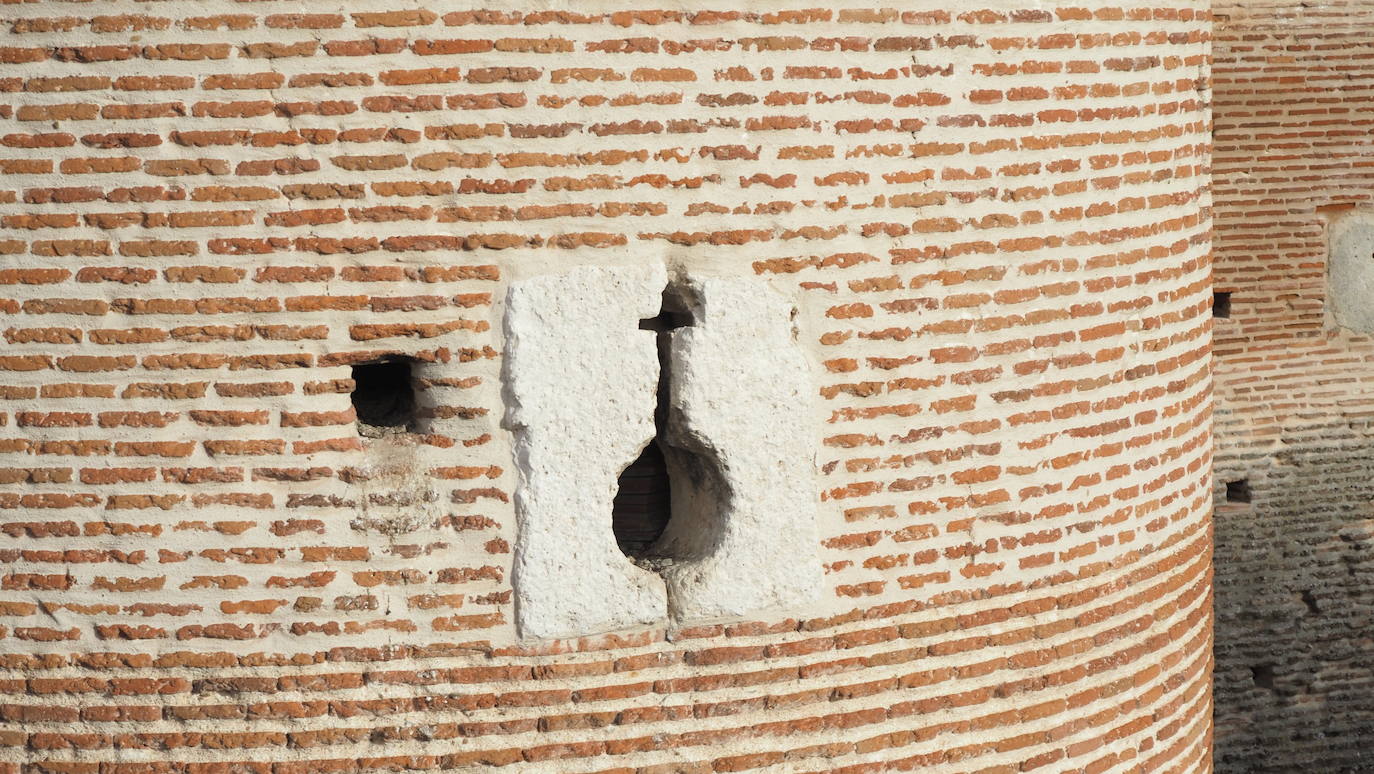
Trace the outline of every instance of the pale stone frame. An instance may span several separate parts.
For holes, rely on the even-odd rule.
[[[571,637],[644,625],[735,617],[802,604],[819,596],[823,577],[817,553],[812,377],[793,325],[794,305],[763,282],[752,278],[686,277],[673,285],[694,321],[670,334],[668,419],[664,446],[674,478],[674,518],[655,549],[674,558],[656,574],[635,565],[617,549],[609,520],[618,475],[656,435],[653,418],[658,372],[655,334],[637,325],[658,312],[668,276],[660,264],[584,267],[513,282],[506,297],[505,424],[515,435],[517,538],[513,579],[519,634],[535,638]]]
[[[1333,322],[1338,326],[1362,333],[1374,333],[1374,211],[1359,209],[1330,212],[1327,222],[1327,309]]]

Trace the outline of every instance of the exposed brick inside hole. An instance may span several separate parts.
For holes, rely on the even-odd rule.
[[[357,416],[359,433],[366,437],[378,437],[383,435],[414,431],[416,422],[416,403],[412,373],[412,361],[404,358],[390,358],[380,361],[356,365],[351,369],[355,386],[351,396]]]

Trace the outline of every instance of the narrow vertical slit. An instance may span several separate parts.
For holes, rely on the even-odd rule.
[[[669,470],[664,451],[669,395],[669,341],[671,330],[692,324],[691,316],[676,309],[675,299],[665,290],[663,305],[658,315],[641,321],[639,329],[654,331],[656,335],[659,365],[659,375],[654,416],[655,436],[636,459],[620,475],[612,512],[612,527],[619,548],[628,558],[642,558],[663,533],[672,516]]]

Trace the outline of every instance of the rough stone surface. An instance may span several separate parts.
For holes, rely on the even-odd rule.
[[[809,397],[813,375],[796,339],[795,306],[760,280],[743,278],[691,278],[675,283],[674,294],[685,299],[694,323],[670,334],[666,449],[673,479],[674,518],[643,564],[660,569],[662,577],[630,562],[616,547],[610,525],[617,476],[654,436],[654,408],[660,373],[653,333],[638,329],[639,320],[655,315],[664,293],[664,268],[649,266],[586,267],[512,283],[506,301],[506,425],[513,431],[520,483],[516,490],[518,532],[513,577],[518,625],[524,637],[574,637],[664,621],[669,614],[680,623],[754,615],[813,601],[821,590],[821,566],[817,555],[813,410]]]
[[[684,282],[680,290],[691,308],[694,324],[672,331],[670,344],[669,463],[674,472],[674,516],[654,551],[676,558],[664,571],[672,614],[680,621],[759,614],[765,610],[793,607],[818,597],[822,578],[816,550],[815,445],[818,434],[812,425],[811,371],[796,341],[793,304],[756,279],[696,278]]]
[[[1335,324],[1363,333],[1374,333],[1374,212],[1363,210],[1353,210],[1332,215],[1328,222],[1329,266],[1328,273],[1328,302]]]
[[[583,267],[512,283],[507,296],[505,321],[507,425],[515,434],[515,454],[521,478],[516,493],[518,541],[513,574],[518,624],[523,635],[534,637],[573,637],[663,621],[668,613],[661,577],[636,566],[617,549],[611,526],[611,510],[619,474],[655,435],[653,416],[660,370],[654,333],[639,329],[639,321],[657,314],[667,277],[661,263],[629,267]]]

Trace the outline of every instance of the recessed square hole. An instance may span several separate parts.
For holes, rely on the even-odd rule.
[[[1252,500],[1252,493],[1248,479],[1226,482],[1226,502],[1233,503],[1250,503]]]
[[[1215,318],[1231,318],[1231,297],[1232,293],[1229,291],[1218,291],[1213,294],[1212,316]]]
[[[414,431],[416,422],[416,401],[412,373],[412,360],[396,357],[374,362],[355,365],[352,369],[352,377],[355,385],[351,397],[357,416],[359,433],[367,438]]]

